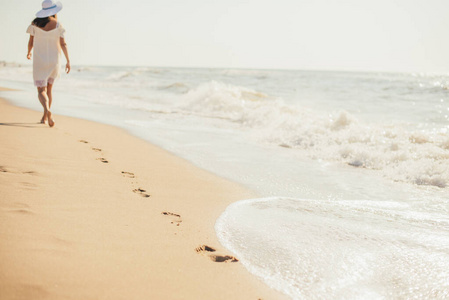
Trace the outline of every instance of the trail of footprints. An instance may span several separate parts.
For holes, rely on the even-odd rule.
[[[150,195],[146,193],[146,190],[139,187],[138,187],[131,190],[135,193],[141,196],[141,197],[148,198],[150,197]],[[125,177],[133,179],[136,178],[136,177],[133,172],[121,171],[121,174]],[[103,163],[109,163],[109,162],[106,158],[102,157],[97,158],[95,159]],[[100,153],[102,153],[102,149],[101,148],[91,147],[92,151]],[[79,142],[87,144],[89,144],[89,142],[85,140],[79,140]],[[131,183],[134,184],[134,182]]]
[[[224,255],[210,254],[217,250],[207,245],[202,245],[194,249],[196,252],[207,257],[211,260],[215,262],[238,262],[238,259],[236,257],[228,255]],[[182,223],[181,215],[174,213],[165,211],[160,214],[171,218],[171,224],[178,226]],[[135,193],[141,196],[147,198],[151,196],[145,192],[146,190],[139,187],[132,190]],[[122,176],[128,178],[135,179],[136,177],[134,173],[126,171],[121,171]],[[96,159],[103,163],[110,163],[107,159],[101,157]],[[101,153],[103,149],[92,147],[93,151]],[[83,140],[79,140],[79,142],[87,144],[90,142]],[[4,171],[1,169],[0,167],[0,171]],[[134,184],[134,182],[131,183]]]

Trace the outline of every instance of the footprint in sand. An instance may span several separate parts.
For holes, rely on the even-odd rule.
[[[209,252],[214,252],[217,250],[211,247],[206,245],[201,245],[203,246],[200,246],[196,248],[195,247],[195,251],[198,253]]]
[[[34,171],[27,171],[25,172],[21,172],[24,174],[33,175],[37,175],[38,173]]]
[[[10,173],[19,174],[34,175],[38,175],[38,173],[34,171],[21,171],[16,169],[14,170],[9,169],[3,166],[0,166],[0,173]]]
[[[109,163],[109,161],[104,158],[97,158],[97,160],[99,160],[103,163]]]
[[[31,211],[26,209],[18,209],[14,210],[10,210],[10,212],[15,214],[30,215],[35,214]]]
[[[181,216],[178,214],[173,213],[169,212],[162,212],[161,214],[168,216],[171,216],[172,218],[171,224],[176,224],[176,226],[180,226],[181,221],[182,223]]]
[[[84,143],[86,143],[87,145],[88,141],[83,140],[79,140],[79,142]]]
[[[133,192],[138,194],[143,197],[150,197],[150,195],[145,193],[146,191],[146,190],[139,188],[135,189],[134,188]]]
[[[9,212],[13,214],[32,215],[35,213],[31,210],[29,205],[25,203],[17,202],[12,204],[11,205],[8,210]]]
[[[91,148],[93,151],[100,152],[103,150],[99,148],[95,148],[93,147]]]
[[[238,259],[233,256],[225,255],[226,256],[216,255],[210,255],[210,259],[215,262],[238,262]]]
[[[135,177],[134,173],[130,172],[123,171],[121,172],[124,177],[132,178],[136,178]]]
[[[217,251],[213,248],[209,246],[205,245],[198,246],[200,247],[195,248],[195,251],[200,254],[208,256],[212,261],[217,262],[238,262],[238,259],[233,256],[225,255],[220,255],[210,254],[208,253],[213,252]]]
[[[17,214],[21,214],[28,215],[34,214],[29,205],[24,203],[16,202],[17,203],[13,203],[8,211],[11,213]]]

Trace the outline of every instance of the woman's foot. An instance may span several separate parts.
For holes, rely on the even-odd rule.
[[[48,123],[50,127],[52,127],[56,124],[55,123],[52,117],[52,113],[49,111],[48,110],[47,115]]]
[[[46,124],[46,120],[47,118],[45,114],[44,114],[41,119],[40,123],[42,124]]]

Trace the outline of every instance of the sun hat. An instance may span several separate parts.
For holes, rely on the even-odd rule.
[[[36,17],[41,18],[43,18],[51,16],[56,14],[63,8],[61,2],[56,2],[52,0],[44,0],[42,3],[42,10],[41,10],[36,13]]]

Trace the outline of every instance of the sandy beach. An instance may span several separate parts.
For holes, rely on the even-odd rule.
[[[285,299],[283,295],[269,288],[244,268],[231,253],[219,244],[214,231],[214,222],[231,202],[256,196],[251,191],[200,169],[190,163],[114,127],[68,117],[63,117],[54,112],[56,126],[52,128],[38,123],[42,113],[16,107],[0,99],[0,238],[0,299]]]

